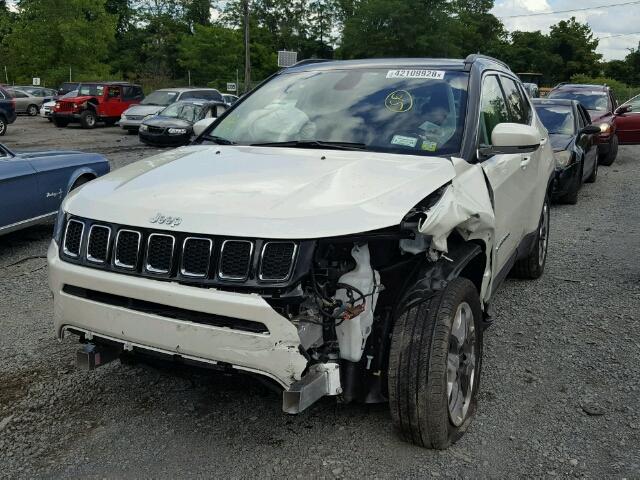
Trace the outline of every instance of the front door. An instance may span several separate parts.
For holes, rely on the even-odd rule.
[[[111,118],[116,117],[120,117],[122,110],[122,87],[118,85],[109,86],[106,94],[102,116]]]
[[[39,194],[37,182],[37,173],[32,167],[29,161],[20,158],[9,156],[0,148],[0,189],[3,201],[0,211],[0,229],[28,220],[41,215],[42,200]]]
[[[631,107],[630,111],[623,114],[617,115],[616,121],[618,138],[620,143],[625,144],[640,144],[640,96],[637,96],[625,104]]]
[[[521,218],[523,197],[523,172],[521,165],[523,154],[498,154],[482,160],[482,167],[489,182],[493,193],[495,216],[495,233],[493,251],[494,276],[505,269],[514,259],[514,255],[522,236],[522,222]],[[491,134],[495,126],[501,123],[509,122],[509,113],[502,88],[497,75],[488,75],[483,80],[481,98],[479,126],[479,139],[478,143],[480,148],[491,146]]]

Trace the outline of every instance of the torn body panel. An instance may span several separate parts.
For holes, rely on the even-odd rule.
[[[452,232],[456,231],[464,240],[478,240],[484,243],[486,252],[492,252],[495,240],[495,216],[491,196],[482,167],[477,164],[471,164],[461,159],[453,158],[452,161],[457,174],[445,189],[440,198],[433,206],[426,211],[426,218],[420,222],[417,229],[420,233],[431,237],[431,250],[445,255],[448,251],[448,239]],[[486,303],[489,299],[491,288],[492,270],[494,263],[491,254],[487,262],[481,290],[481,299]]]

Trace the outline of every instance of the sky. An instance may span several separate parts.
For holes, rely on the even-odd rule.
[[[531,31],[541,30],[544,34],[548,32],[550,26],[573,16],[582,23],[588,23],[596,37],[601,37],[638,32],[638,34],[621,36],[601,40],[597,51],[603,55],[605,60],[622,59],[628,54],[630,48],[637,48],[640,41],[640,0],[634,4],[616,7],[611,4],[626,3],[633,0],[496,0],[492,13],[501,19],[508,31],[516,30]],[[509,16],[587,8],[608,5],[604,8],[568,13],[528,16],[513,18],[504,18]]]

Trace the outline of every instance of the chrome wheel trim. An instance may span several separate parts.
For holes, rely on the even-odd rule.
[[[1,135],[5,132],[6,128],[6,123],[4,121],[0,121],[0,135]]]
[[[87,114],[86,121],[87,125],[92,126],[94,126],[96,122],[95,116],[93,114],[89,114],[88,116]]]
[[[27,112],[29,116],[36,116],[38,112],[38,110],[36,106],[31,105],[28,110],[28,112]]]
[[[471,403],[476,372],[476,335],[473,311],[468,303],[462,302],[458,307],[454,316],[449,337],[449,349],[447,357],[447,387],[448,409],[450,420],[455,426],[460,426],[467,416]]]
[[[538,233],[538,250],[539,248],[538,258],[539,266],[542,266],[545,262],[547,253],[548,241],[549,219],[549,209],[548,204],[545,200],[543,207],[542,216]]]

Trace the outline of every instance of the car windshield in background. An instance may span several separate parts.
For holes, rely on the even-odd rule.
[[[573,135],[575,130],[574,125],[574,118],[572,110],[570,106],[548,105],[536,105],[536,110],[542,122],[550,134]]]
[[[78,90],[73,90],[65,94],[61,97],[59,98],[70,98],[78,96],[79,93]]]
[[[169,105],[176,101],[178,97],[178,92],[170,91],[155,91],[141,101],[141,104],[146,105],[151,105],[164,106]]]
[[[177,118],[195,123],[202,113],[203,106],[189,103],[174,103],[163,110],[158,114],[167,117]]]
[[[608,111],[608,97],[606,93],[601,91],[587,91],[565,91],[551,92],[548,97],[551,99],[565,99],[576,100],[584,106],[587,110],[596,111]]]
[[[209,138],[218,138],[239,144],[298,144],[302,146],[353,145],[373,151],[427,155],[444,155],[459,152],[463,133],[467,97],[468,73],[457,71],[432,70],[426,67],[413,69],[355,69],[282,73],[257,90],[219,123],[209,134]]]
[[[86,85],[80,85],[78,91],[79,96],[88,96],[93,95],[98,96],[102,96],[104,92],[104,85],[88,84]]]

